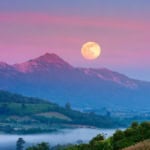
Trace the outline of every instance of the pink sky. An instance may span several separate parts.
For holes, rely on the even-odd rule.
[[[12,64],[25,61],[32,58],[39,56],[47,52],[53,53],[57,54],[73,65],[83,67],[82,66],[99,68],[104,67],[118,71],[122,72],[132,77],[143,79],[150,80],[147,74],[148,73],[150,77],[150,72],[147,71],[150,65],[150,59],[149,61],[150,51],[150,45],[149,41],[150,37],[150,20],[144,20],[141,18],[134,18],[123,17],[117,16],[112,18],[96,17],[88,17],[76,15],[53,15],[46,13],[31,13],[0,12],[0,61],[4,61]],[[83,59],[81,55],[80,51],[82,44],[87,41],[93,41],[97,42],[101,45],[102,49],[102,54],[100,58],[94,61],[88,61]],[[144,71],[142,75],[141,71]]]

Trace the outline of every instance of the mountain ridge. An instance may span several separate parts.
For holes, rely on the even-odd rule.
[[[106,68],[97,69],[91,68],[77,68],[71,65],[55,54],[47,53],[43,55],[34,59],[32,59],[23,63],[12,65],[6,65],[5,69],[4,65],[0,65],[0,88],[5,90],[14,92],[29,96],[34,96],[42,98],[50,99],[59,104],[63,105],[67,102],[70,102],[73,106],[82,108],[89,107],[94,108],[106,106],[107,107],[121,107],[132,108],[131,103],[137,107],[142,108],[150,106],[149,98],[150,96],[149,92],[150,88],[150,84],[149,82],[132,79],[124,75],[110,70]],[[145,104],[148,103],[148,105]]]
[[[34,59],[32,59],[23,63],[15,64],[13,66],[17,71],[24,72],[24,73],[31,72],[35,70],[38,70],[38,67],[49,67],[50,65],[54,65],[55,63],[55,66],[60,67],[66,67],[71,68],[72,66],[66,62],[57,55],[53,53],[49,54],[51,53],[45,53],[45,54]]]
[[[112,76],[112,82],[114,79],[114,83],[116,79],[114,78],[113,80],[113,73],[116,74],[117,74],[123,77],[123,76],[129,79],[132,79],[127,76],[123,74],[113,71],[107,68],[91,68],[79,67],[75,67],[71,65],[65,61],[57,55],[54,53],[45,53],[44,55],[37,57],[33,59],[31,59],[22,63],[18,63],[11,65],[4,62],[0,62],[0,68],[4,68],[7,67],[12,68],[17,71],[19,72],[26,73],[31,72],[36,70],[36,67],[43,67],[42,64],[44,65],[47,64],[55,64],[58,68],[64,66],[69,68],[82,70],[85,74],[94,74],[94,72],[98,71],[103,72],[103,74],[106,72],[105,76],[106,75],[108,76],[108,72],[110,76],[111,77],[104,77],[104,75],[98,74],[97,73],[97,77],[101,78],[105,80],[110,80]],[[50,66],[44,66],[47,67],[52,67]],[[38,68],[37,69],[38,71]],[[40,69],[39,70],[40,72]]]

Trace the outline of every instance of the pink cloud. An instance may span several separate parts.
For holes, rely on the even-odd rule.
[[[143,22],[138,20],[134,20],[123,18],[109,18],[95,17],[95,18],[76,16],[53,16],[48,14],[30,13],[19,13],[21,14],[15,13],[0,13],[0,22],[3,23],[25,24],[28,25],[47,25],[51,24],[56,25],[77,26],[82,27],[86,26],[87,28],[88,26],[98,28],[104,27],[107,28],[123,29],[134,30],[143,30],[143,28],[148,28],[150,25],[150,21]]]

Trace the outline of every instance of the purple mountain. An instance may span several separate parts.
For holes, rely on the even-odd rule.
[[[55,54],[46,53],[45,55],[39,57],[20,64],[9,65],[0,61],[0,89],[7,90],[12,92],[19,93],[24,95],[38,97],[48,99],[62,105],[69,101],[74,107],[86,108],[84,107],[90,107],[95,109],[103,107],[127,108],[131,109],[133,108],[137,108],[141,109],[150,107],[150,83],[148,82],[140,81],[129,78],[126,76],[116,72],[109,70],[105,68],[98,69],[88,68],[75,68]]]

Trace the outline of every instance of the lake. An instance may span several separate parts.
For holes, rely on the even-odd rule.
[[[16,142],[19,137],[22,137],[26,142],[25,146],[27,146],[35,144],[42,142],[47,142],[52,146],[54,146],[58,144],[62,144],[60,145],[71,143],[69,144],[74,144],[78,142],[78,141],[82,141],[85,143],[89,142],[92,138],[101,133],[105,135],[105,137],[109,137],[110,136],[114,133],[116,129],[100,129],[82,128],[79,128],[75,129],[67,129],[61,130],[58,132],[50,133],[46,134],[42,134],[24,135],[16,135],[0,134],[0,150],[14,150]]]

